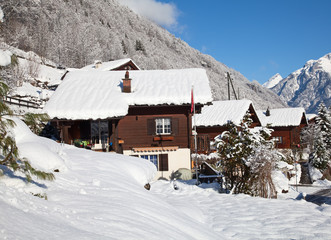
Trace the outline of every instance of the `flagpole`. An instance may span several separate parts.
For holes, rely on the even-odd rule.
[[[193,111],[193,122],[194,136],[195,152],[195,167],[196,181],[196,185],[198,185],[198,170],[197,153],[197,139],[196,122],[196,118],[195,114],[196,108],[195,110],[194,93],[194,85],[192,85],[192,95]]]

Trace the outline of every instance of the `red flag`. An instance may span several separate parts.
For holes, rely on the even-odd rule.
[[[194,109],[194,101],[193,92],[193,88],[192,86],[191,93],[191,113],[193,113]]]

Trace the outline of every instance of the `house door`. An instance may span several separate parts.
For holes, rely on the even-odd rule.
[[[108,121],[102,120],[99,120],[95,121],[91,121],[91,134],[92,142],[94,145],[96,150],[97,149],[106,149],[106,148],[108,144],[109,135],[108,128]]]

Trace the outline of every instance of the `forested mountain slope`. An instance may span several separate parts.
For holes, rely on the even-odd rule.
[[[4,13],[4,21],[2,25],[3,39],[10,45],[17,47],[26,51],[30,50],[61,65],[68,67],[81,67],[92,63],[96,60],[108,61],[109,60],[130,57],[143,69],[165,69],[198,67],[206,69],[209,76],[211,86],[215,100],[227,99],[227,83],[225,77],[225,72],[230,72],[234,81],[235,89],[240,91],[240,98],[247,98],[252,100],[257,108],[278,107],[286,106],[276,94],[256,83],[250,82],[240,73],[215,60],[215,59],[196,50],[161,27],[121,5],[115,0],[65,0],[61,1],[55,0],[0,0],[0,4]]]

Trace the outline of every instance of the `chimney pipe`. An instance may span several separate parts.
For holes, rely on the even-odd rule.
[[[266,116],[270,116],[270,113],[269,106],[266,111]]]
[[[131,79],[129,77],[129,71],[126,71],[125,76],[125,78],[121,80],[123,80],[123,87],[122,92],[127,93],[131,93]]]

